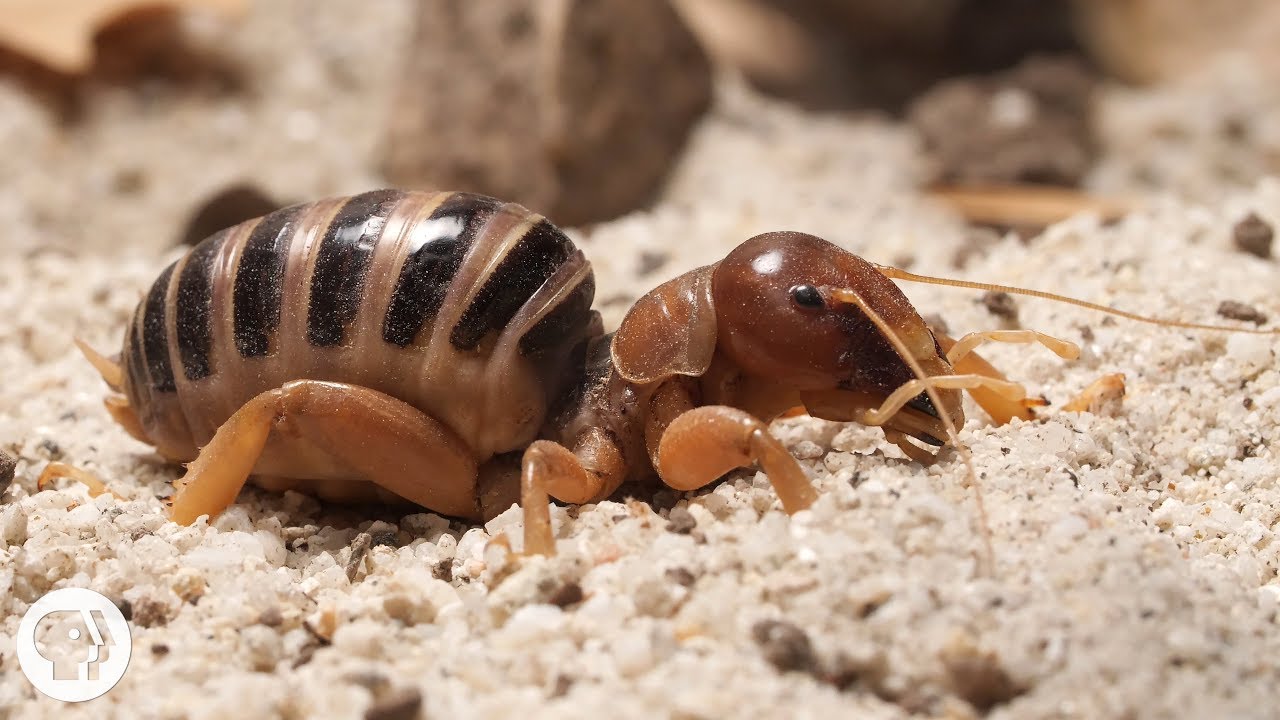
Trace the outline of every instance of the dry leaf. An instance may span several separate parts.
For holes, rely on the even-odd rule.
[[[56,70],[69,74],[80,74],[88,70],[93,62],[94,36],[105,25],[131,12],[150,9],[179,9],[201,7],[232,17],[239,17],[247,8],[248,0],[0,0],[0,44]]]
[[[1133,210],[1136,204],[1124,198],[1100,197],[1061,187],[1023,185],[1004,186],[938,187],[929,191],[931,197],[948,205],[971,223],[1042,227],[1064,220],[1077,213],[1094,212],[1106,220],[1114,220]]]

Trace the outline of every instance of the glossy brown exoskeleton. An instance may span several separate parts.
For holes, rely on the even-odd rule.
[[[116,392],[106,403],[117,422],[172,460],[190,463],[173,496],[169,516],[181,524],[223,511],[251,475],[265,488],[300,488],[337,501],[399,497],[448,515],[479,521],[520,502],[525,513],[525,552],[554,552],[548,498],[579,504],[607,498],[626,480],[657,476],[676,489],[702,488],[735,467],[760,465],[789,513],[808,507],[815,491],[797,462],[768,431],[769,420],[798,408],[818,417],[880,426],[888,439],[921,463],[934,459],[927,447],[953,443],[964,418],[959,390],[968,389],[997,422],[1032,415],[1024,391],[970,351],[983,341],[1039,342],[1070,358],[1075,346],[1028,330],[975,333],[954,341],[928,326],[889,277],[951,284],[871,264],[820,238],[796,232],[771,232],[748,239],[719,262],[677,276],[640,298],[611,336],[590,308],[595,286],[590,265],[567,237],[542,217],[521,207],[475,194],[381,191],[287,208],[216,233],[163,272],[137,309],[118,360],[85,351]]]

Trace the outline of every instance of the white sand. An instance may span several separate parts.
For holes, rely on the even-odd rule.
[[[971,716],[976,703],[995,717],[1272,717],[1280,685],[1279,487],[1273,442],[1280,411],[1275,339],[1152,328],[1046,302],[1018,301],[1022,325],[1085,344],[1084,359],[1067,364],[1041,349],[993,347],[987,357],[1058,407],[1104,373],[1124,372],[1130,395],[1107,417],[1047,410],[1042,421],[994,427],[975,408],[962,435],[981,477],[997,561],[993,577],[979,577],[976,511],[956,452],[928,469],[907,461],[872,429],[806,420],[779,422],[774,430],[811,471],[822,497],[812,510],[787,518],[762,474],[745,471],[704,492],[689,495],[631,487],[637,499],[556,511],[560,556],[511,564],[485,543],[493,534],[520,529],[515,510],[478,529],[426,515],[321,506],[309,498],[250,490],[210,527],[166,524],[159,501],[177,472],[112,424],[99,403],[104,387],[69,342],[74,333],[105,349],[115,344],[141,290],[172,256],[140,249],[108,253],[17,252],[0,266],[1,443],[21,457],[16,481],[0,498],[0,717],[361,717],[377,695],[419,690],[425,717],[834,717]],[[598,305],[612,325],[637,294],[765,229],[791,228],[819,233],[875,261],[913,264],[913,270],[1035,286],[1140,311],[1211,322],[1220,300],[1245,301],[1277,319],[1277,266],[1231,249],[1230,226],[1250,209],[1280,223],[1280,183],[1269,180],[1206,207],[1160,198],[1113,228],[1078,217],[1029,242],[1000,240],[960,272],[949,263],[969,232],[915,193],[919,156],[908,133],[886,122],[807,117],[728,89],[658,207],[577,235],[597,269]],[[124,680],[103,699],[67,707],[38,695],[17,670],[12,639],[23,611],[43,593],[62,586],[89,586],[132,607],[134,656]],[[911,287],[909,293],[923,313],[940,313],[955,333],[998,325],[970,291]],[[90,497],[74,483],[36,495],[35,476],[54,457],[98,472],[126,501]],[[348,579],[352,543],[362,531],[394,544],[373,547]],[[671,532],[666,518],[671,504],[697,522],[692,532]],[[671,256],[652,276],[635,277],[645,252]],[[334,161],[299,155],[299,174]],[[586,598],[563,608],[549,602],[571,600],[575,583]],[[230,150],[249,167],[251,149]]]

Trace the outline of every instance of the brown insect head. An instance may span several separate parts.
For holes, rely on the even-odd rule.
[[[867,310],[879,316],[928,376],[951,374],[951,368],[931,331],[896,285],[864,260],[819,237],[797,232],[773,232],[755,236],[731,252],[717,267],[712,280],[721,352],[747,375],[770,379],[798,392],[805,407],[813,415],[835,420],[860,420],[863,411],[878,407],[893,391],[917,376]],[[946,434],[938,409],[923,392],[883,425],[933,445],[941,445]],[[938,395],[956,426],[964,425],[959,390],[939,390]]]

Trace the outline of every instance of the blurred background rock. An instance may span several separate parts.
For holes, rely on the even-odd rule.
[[[933,163],[922,183],[1038,183],[1126,196],[1155,190],[1209,198],[1280,169],[1280,93],[1276,89],[1280,5],[1259,0],[681,0],[588,0],[307,2],[303,0],[60,0],[0,0],[0,214],[5,246],[165,248],[209,227],[230,224],[271,206],[385,185],[466,189],[520,201],[567,225],[590,224],[640,209],[657,198],[691,131],[713,102],[713,75],[743,77],[759,91],[820,112],[867,113],[910,121]],[[1188,106],[1188,97],[1202,98],[1194,113],[1169,113],[1169,106]]]

